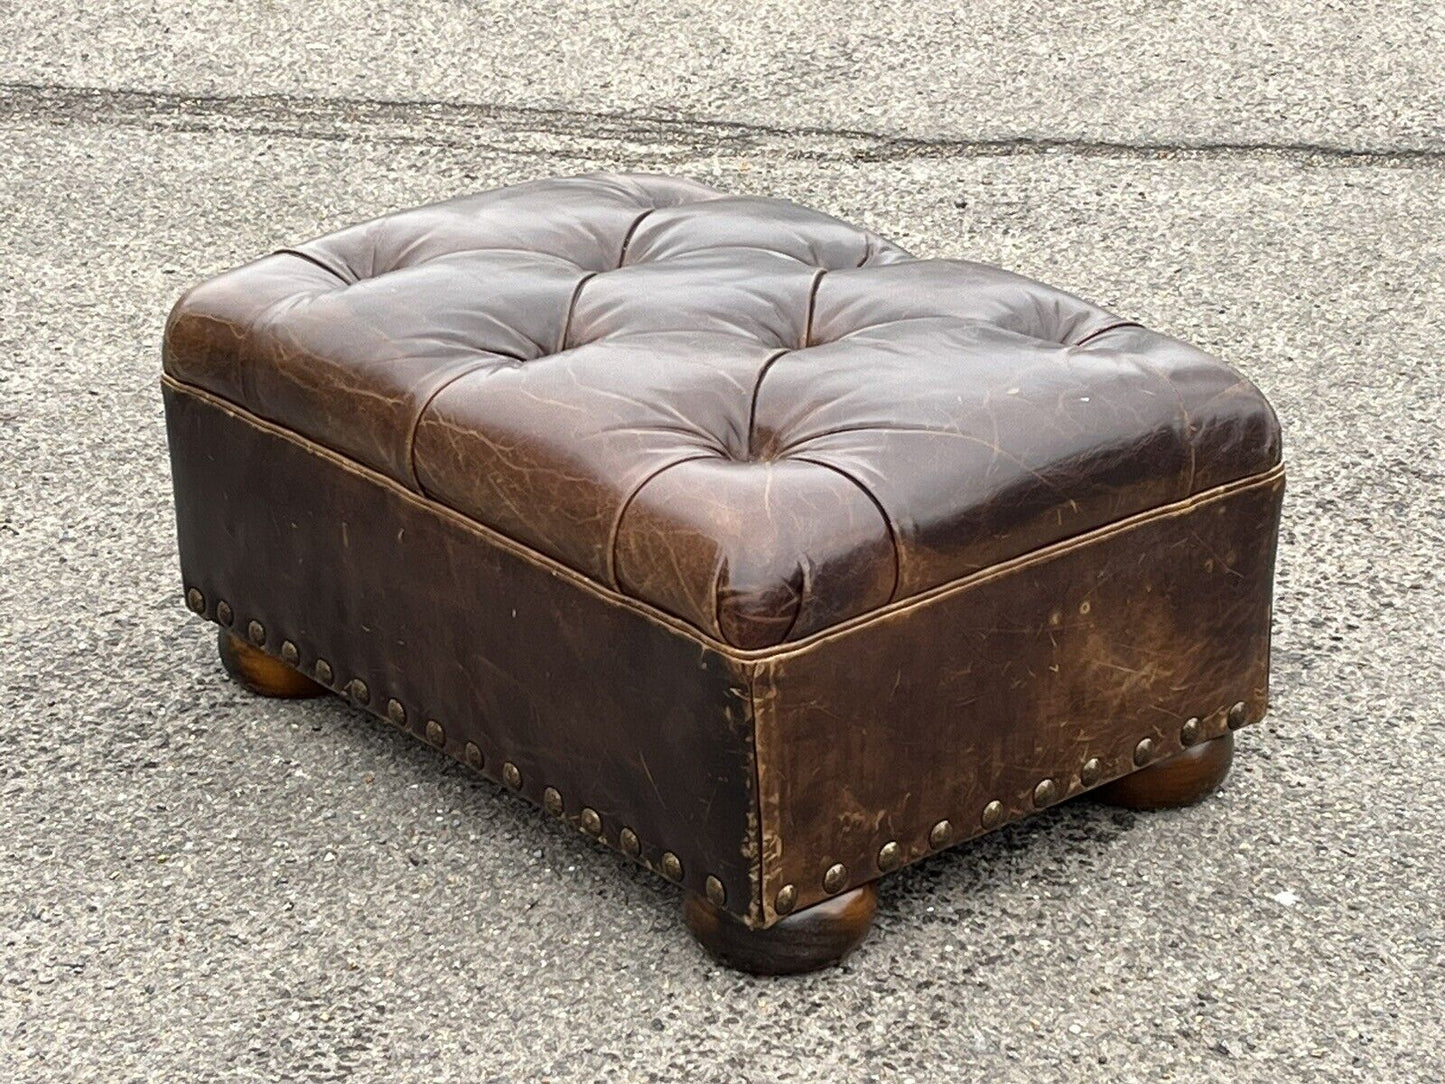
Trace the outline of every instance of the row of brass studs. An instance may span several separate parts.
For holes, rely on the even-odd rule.
[[[892,872],[903,864],[904,855],[901,845],[891,839],[880,848],[876,864],[882,873]],[[1050,776],[1037,783],[1031,793],[1035,809],[1044,809],[1059,799],[1058,783]],[[843,863],[834,863],[825,870],[822,881],[824,891],[830,895],[838,894],[848,883],[848,871]],[[1155,759],[1158,750],[1155,740],[1146,736],[1137,743],[1131,756],[1135,768],[1143,768]],[[1003,822],[1005,806],[996,798],[985,805],[978,819],[982,828],[991,831]],[[931,850],[945,849],[953,837],[953,825],[944,818],[931,827],[928,838]],[[787,883],[775,895],[774,910],[778,915],[788,915],[797,905],[797,890],[795,884]],[[1204,723],[1199,717],[1191,717],[1182,724],[1179,735],[1181,745],[1186,748],[1195,745],[1203,735]],[[1099,782],[1104,767],[1098,757],[1090,757],[1080,768],[1079,777],[1082,787],[1087,790]],[[1247,723],[1247,706],[1243,701],[1234,703],[1227,711],[1226,720],[1229,731],[1238,730]]]
[[[600,814],[590,807],[582,807],[578,819],[581,830],[596,838],[602,838],[603,826]],[[365,681],[358,677],[347,682],[341,692],[359,705],[369,705],[372,693]],[[664,851],[658,863],[662,874],[671,881],[680,882],[684,872],[680,859],[672,851]],[[619,847],[629,858],[640,859],[642,842],[633,829],[624,826],[619,833]],[[710,873],[705,882],[706,897],[720,908],[726,904],[726,889],[720,879]],[[563,795],[554,787],[547,786],[543,793],[543,807],[550,815],[561,816],[564,811]],[[385,707],[386,718],[396,726],[406,729],[408,712],[398,699],[388,698]],[[505,761],[500,768],[501,780],[513,790],[521,790],[522,780],[520,769],[512,761]],[[439,749],[446,745],[446,735],[443,727],[436,719],[427,719],[424,738]],[[485,768],[485,758],[475,742],[467,741],[463,759],[468,766],[479,772]],[[325,659],[317,658],[312,673],[319,683],[334,688],[334,670]],[[300,651],[288,638],[280,646],[280,657],[289,667],[300,668]],[[193,587],[186,591],[186,605],[195,613],[204,615],[206,607],[204,593]],[[247,636],[257,647],[265,647],[266,631],[262,622],[252,619],[247,626]],[[236,618],[230,605],[222,599],[216,604],[215,617],[229,629]]]

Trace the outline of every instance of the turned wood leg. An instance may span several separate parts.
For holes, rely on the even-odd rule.
[[[242,639],[223,627],[219,630],[218,649],[223,665],[232,678],[249,691],[259,695],[281,698],[301,698],[325,695],[329,690],[282,662]]]
[[[817,970],[840,963],[866,936],[876,912],[877,897],[875,884],[869,883],[783,918],[767,929],[751,929],[701,896],[689,893],[684,900],[684,917],[689,929],[711,956],[729,967],[759,975],[787,975]]]
[[[1107,804],[1135,810],[1156,810],[1186,806],[1202,800],[1218,788],[1228,773],[1233,757],[1233,733],[1226,734],[1188,749],[1168,759],[1134,772],[1100,788],[1095,794],[1097,799]]]

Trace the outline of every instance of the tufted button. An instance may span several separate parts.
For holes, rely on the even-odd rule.
[[[687,179],[594,174],[533,182],[385,216],[249,264],[194,288],[177,305],[166,332],[166,372],[375,470],[614,591],[676,616],[710,638],[749,651],[791,642],[1041,548],[1273,466],[1279,459],[1279,428],[1264,398],[1223,363],[1071,295],[1003,270],[961,260],[919,260],[872,233],[783,200],[726,196]],[[229,605],[215,602],[217,620],[232,621]]]

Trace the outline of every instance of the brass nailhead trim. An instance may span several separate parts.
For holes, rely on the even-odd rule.
[[[662,872],[667,878],[675,882],[681,880],[683,876],[683,867],[677,856],[669,850],[661,855],[660,864]]]
[[[298,665],[300,660],[299,654],[299,650],[295,644],[289,640],[284,640],[280,648],[280,658],[288,665],[294,667]]]
[[[1236,730],[1244,726],[1247,721],[1247,706],[1243,701],[1235,703],[1228,711],[1227,722],[1229,729]]]
[[[1155,743],[1152,738],[1146,737],[1138,742],[1133,753],[1133,762],[1138,767],[1144,766],[1154,757],[1155,749]]]
[[[1089,758],[1080,769],[1080,782],[1085,787],[1091,787],[1098,781],[1102,773],[1102,765],[1098,758]]]
[[[640,839],[630,827],[623,827],[619,834],[619,843],[622,851],[630,857],[636,858],[640,853]]]
[[[579,823],[584,832],[594,836],[600,835],[602,831],[602,822],[599,814],[589,807],[584,807],[579,814]]]
[[[877,861],[879,869],[884,872],[890,872],[897,869],[902,863],[903,853],[897,841],[889,841],[880,849]]]
[[[948,820],[944,819],[936,823],[930,831],[929,838],[930,846],[935,849],[941,849],[947,845],[952,835],[952,826]]]
[[[847,884],[848,872],[846,866],[841,863],[835,863],[826,870],[823,879],[823,886],[826,892],[832,894],[837,892]]]
[[[353,678],[346,686],[347,695],[359,704],[367,704],[370,700],[370,691],[366,683],[361,678]]]
[[[331,685],[334,679],[333,669],[325,659],[318,659],[314,666],[314,675],[319,682],[325,685]]]
[[[228,627],[232,625],[234,620],[234,615],[231,607],[226,601],[222,600],[217,603],[215,612],[216,618],[220,623]]]
[[[1003,815],[1003,804],[997,800],[992,800],[984,807],[980,819],[981,825],[986,829],[991,829],[995,827],[1001,822]]]
[[[445,746],[446,737],[444,729],[438,721],[433,719],[426,722],[426,740],[438,748]]]
[[[1043,808],[1051,804],[1056,800],[1058,792],[1056,782],[1051,778],[1046,778],[1038,783],[1033,792],[1033,803],[1038,808]]]
[[[202,592],[198,589],[193,587],[186,592],[186,605],[193,612],[199,614],[203,614],[205,610],[205,598]]]
[[[475,770],[481,770],[484,765],[484,757],[479,747],[474,742],[467,742],[465,748],[464,754],[466,763]]]
[[[1200,719],[1196,717],[1191,717],[1182,724],[1180,732],[1180,738],[1181,744],[1187,747],[1197,743],[1201,734],[1202,724]]]
[[[549,786],[543,791],[543,806],[546,811],[554,816],[563,813],[564,805],[562,796],[556,788]]]
[[[248,623],[247,633],[250,640],[255,644],[259,646],[264,644],[266,640],[266,633],[264,625],[257,620],[253,620]]]
[[[777,914],[782,915],[790,914],[794,909],[797,901],[797,891],[794,884],[789,883],[782,886],[777,893],[775,900],[774,909]]]
[[[400,726],[406,726],[407,716],[404,706],[395,698],[390,698],[387,702],[386,709],[389,720],[394,724]],[[430,730],[431,722],[428,725],[428,731]]]
[[[522,781],[520,770],[512,762],[508,761],[503,764],[501,771],[501,775],[504,782],[510,787],[514,789],[520,788]]]
[[[710,875],[706,878],[705,887],[707,899],[714,905],[722,908],[726,902],[726,888],[715,875]]]

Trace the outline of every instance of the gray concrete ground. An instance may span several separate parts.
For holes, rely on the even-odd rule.
[[[1445,28],[1437,5],[1175,4],[962,4],[948,17],[914,4],[418,3],[399,9],[281,0],[243,5],[120,3],[53,17],[0,7],[0,348],[0,1080],[1322,1081],[1421,1082],[1445,1079],[1445,680],[1441,680],[1445,293]],[[674,170],[738,190],[781,194],[866,223],[924,254],[964,254],[1042,277],[1212,349],[1254,377],[1280,408],[1291,472],[1277,598],[1273,713],[1243,738],[1235,772],[1219,796],[1188,812],[1139,817],[1075,803],[915,867],[887,881],[877,931],[844,969],[796,980],[754,980],[714,967],[681,930],[676,891],[339,701],[278,704],[250,698],[222,678],[210,631],[181,607],[157,377],[162,319],[183,285],[277,245],[402,205],[541,174],[599,168]]]

